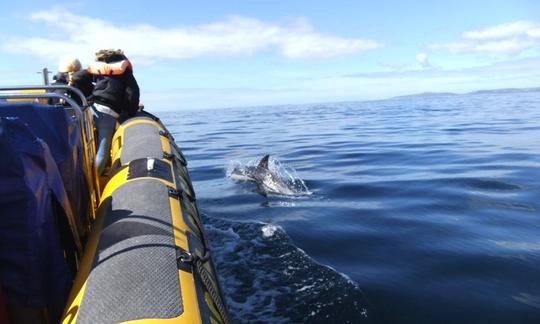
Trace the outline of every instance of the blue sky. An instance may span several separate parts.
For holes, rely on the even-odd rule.
[[[421,92],[467,92],[482,89],[540,86],[540,1],[525,0],[499,1],[306,1],[259,1],[253,0],[219,1],[114,1],[21,1],[0,3],[0,75],[1,85],[38,84],[41,78],[36,72],[44,66],[55,72],[60,57],[68,55],[79,57],[84,65],[92,61],[94,52],[102,48],[122,48],[131,59],[142,93],[141,99],[150,110],[170,110],[365,100],[376,99]]]

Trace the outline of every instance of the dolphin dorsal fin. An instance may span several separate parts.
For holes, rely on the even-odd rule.
[[[258,165],[259,168],[269,169],[268,165],[269,159],[269,154],[268,154],[264,156],[261,160]]]

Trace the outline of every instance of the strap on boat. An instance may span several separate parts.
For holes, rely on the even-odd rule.
[[[230,320],[225,305],[217,288],[212,280],[212,276],[204,266],[204,264],[210,260],[210,250],[205,247],[205,254],[201,257],[184,250],[177,246],[176,248],[177,252],[177,262],[179,269],[183,269],[191,267],[195,269],[200,277],[203,284],[208,292],[222,319],[224,324],[229,324]]]
[[[176,245],[177,259],[177,264],[178,268],[187,271],[191,268],[195,269],[199,275],[203,284],[210,295],[214,304],[219,312],[224,324],[230,323],[227,310],[218,289],[214,284],[212,280],[212,276],[204,266],[204,264],[210,260],[210,251],[207,238],[199,221],[198,217],[193,217],[194,222],[198,229],[201,236],[201,242],[204,250],[204,254],[202,257],[184,250]],[[179,200],[181,197],[189,199],[193,204],[196,200],[187,193],[185,191],[168,186],[168,190],[169,196]]]

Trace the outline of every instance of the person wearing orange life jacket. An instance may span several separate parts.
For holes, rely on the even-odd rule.
[[[93,103],[93,115],[98,135],[97,137],[98,149],[96,159],[99,174],[101,175],[109,159],[111,143],[117,120],[122,116],[122,118],[128,118],[134,116],[138,109],[140,93],[137,82],[133,75],[133,69],[131,63],[121,50],[101,50],[96,53],[96,61],[89,66],[86,71],[94,75],[96,82],[92,93],[87,99]]]

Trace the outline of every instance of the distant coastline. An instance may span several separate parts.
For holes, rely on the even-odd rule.
[[[506,94],[515,93],[536,92],[540,92],[540,87],[535,87],[531,88],[508,88],[485,90],[479,90],[462,94],[449,92],[427,92],[415,94],[395,96],[388,99],[396,99],[417,98],[421,97],[424,98],[445,97],[452,96],[467,95],[490,94]]]
[[[186,109],[183,111],[200,110],[211,110],[234,109],[255,109],[277,107],[288,108],[286,107],[305,106],[317,106],[329,104],[333,105],[337,104],[350,103],[375,102],[391,100],[414,99],[432,99],[449,97],[460,96],[482,95],[493,94],[503,94],[540,92],[540,87],[529,87],[527,88],[506,88],[496,89],[480,90],[464,93],[442,92],[427,92],[382,98],[366,100],[350,100],[319,102],[313,102],[289,104],[263,105],[247,106],[231,106],[195,109]],[[166,111],[175,111],[173,110],[163,110]]]

